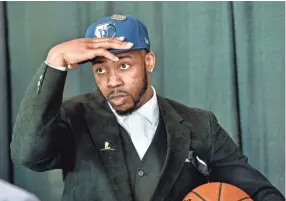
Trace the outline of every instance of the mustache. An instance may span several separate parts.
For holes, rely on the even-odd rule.
[[[107,96],[107,99],[111,99],[118,96],[125,95],[129,95],[129,93],[123,90],[117,89],[119,90],[114,90],[110,92]]]

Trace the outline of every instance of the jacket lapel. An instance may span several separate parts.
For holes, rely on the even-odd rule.
[[[117,122],[115,115],[113,114],[103,96],[96,97],[92,94],[92,99],[87,105],[85,109],[85,120],[95,146],[99,153],[110,180],[113,190],[118,201],[132,201],[132,197],[127,168],[124,157],[122,145],[119,128]]]
[[[167,100],[159,96],[158,97],[158,102],[164,121],[167,133],[167,142],[168,146],[166,159],[162,169],[159,181],[157,187],[153,196],[152,201],[163,201],[166,197],[170,191],[181,171],[184,165],[185,161],[188,156],[190,145],[190,128],[182,123],[183,119],[174,109]]]

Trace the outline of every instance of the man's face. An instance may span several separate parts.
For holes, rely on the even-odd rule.
[[[120,115],[124,115],[132,112],[141,106],[142,100],[145,94],[148,87],[149,76],[147,76],[145,60],[147,53],[143,50],[137,50],[121,53],[115,54],[120,60],[116,62],[110,60],[103,57],[98,57],[93,63],[93,68],[94,76],[100,91],[116,111]]]

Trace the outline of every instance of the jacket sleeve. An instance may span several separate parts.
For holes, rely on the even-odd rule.
[[[281,193],[258,171],[252,167],[247,163],[247,158],[243,156],[238,148],[234,142],[231,138],[226,132],[218,123],[216,118],[214,114],[210,112],[209,114],[211,129],[211,143],[212,143],[210,163],[211,177],[213,181],[228,183],[238,187],[246,192],[255,201],[285,201],[285,199]]]
[[[42,64],[33,78],[28,88],[20,105],[19,110],[13,130],[11,146],[11,157],[14,164],[21,164],[35,171],[44,171],[54,169],[67,168],[71,165],[73,146],[73,138],[62,102],[64,88],[67,72],[65,71],[60,71],[47,66],[46,64]]]

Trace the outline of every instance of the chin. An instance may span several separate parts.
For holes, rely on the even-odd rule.
[[[122,116],[131,114],[134,110],[135,112],[135,108],[132,104],[132,106],[128,105],[121,105],[123,106],[114,107],[115,110],[117,114]]]
[[[125,103],[120,105],[115,105],[111,104],[113,108],[117,111],[117,110],[120,111],[122,111],[127,110],[131,107]]]

